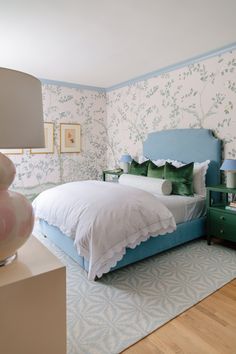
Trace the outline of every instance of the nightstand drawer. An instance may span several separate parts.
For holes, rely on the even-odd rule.
[[[210,233],[215,236],[218,237],[234,241],[236,241],[236,215],[231,214],[219,211],[219,212],[214,210],[210,210],[208,216],[208,222],[210,230]]]
[[[235,214],[231,213],[228,213],[223,210],[224,211],[213,210],[209,210],[209,215],[212,221],[216,222],[220,222],[224,224],[227,223],[235,224],[236,226],[236,212]]]

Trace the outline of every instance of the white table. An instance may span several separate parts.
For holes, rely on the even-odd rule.
[[[66,269],[57,258],[34,237],[32,235],[29,240],[19,249],[17,259],[10,264],[0,268],[0,353],[5,354],[66,354]]]

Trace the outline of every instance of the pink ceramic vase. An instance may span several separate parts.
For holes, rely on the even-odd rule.
[[[32,206],[24,196],[15,192],[9,191],[8,188],[14,179],[16,171],[14,165],[11,160],[4,155],[0,153],[0,265],[4,265],[11,262],[16,256],[16,251],[24,244],[31,234],[34,223],[34,218]]]

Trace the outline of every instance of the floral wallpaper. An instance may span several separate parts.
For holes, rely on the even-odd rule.
[[[224,155],[229,158],[236,158],[236,51],[233,51],[171,72],[142,81],[127,86],[107,93],[107,119],[108,141],[108,166],[112,167],[116,165],[121,155],[126,152],[130,153],[134,157],[142,154],[142,144],[149,132],[166,129],[187,128],[205,128],[212,129],[217,137],[224,141]]]
[[[70,88],[61,86],[44,84],[42,86],[43,96],[44,122],[54,122],[54,154],[31,154],[29,150],[24,150],[24,155],[11,155],[9,156],[15,163],[17,170],[17,175],[12,187],[17,188],[25,189],[36,186],[42,186],[43,190],[46,184],[54,184],[85,179],[96,179],[101,178],[102,171],[106,165],[107,137],[106,132],[106,97],[104,92],[86,90],[75,88]],[[79,123],[81,126],[81,153],[60,153],[60,123]]]
[[[17,176],[13,185],[14,190],[18,188],[25,190],[33,187],[37,188],[37,193],[43,189],[52,185],[76,180],[95,179],[101,179],[103,169],[108,167],[112,168],[118,165],[119,158],[123,153],[128,152],[134,157],[142,154],[142,144],[149,132],[166,129],[181,128],[208,128],[213,130],[216,136],[223,140],[224,144],[223,156],[230,158],[236,158],[236,51],[229,52],[171,72],[134,83],[112,91],[93,90],[78,88],[71,88],[59,85],[43,84],[43,95],[44,117],[45,122],[53,122],[55,145],[53,154],[32,155],[29,150],[25,150],[23,155],[10,155],[17,168]],[[59,153],[60,123],[81,123],[81,153]]]

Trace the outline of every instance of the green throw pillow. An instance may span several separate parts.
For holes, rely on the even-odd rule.
[[[147,172],[149,161],[149,160],[144,162],[140,164],[134,160],[132,160],[129,170],[129,174],[145,176],[147,176]]]
[[[192,162],[188,164],[178,168],[167,162],[166,162],[164,170],[164,178],[170,180],[172,183],[172,194],[188,196],[192,196],[193,194],[193,171],[194,163]]]
[[[166,166],[162,165],[164,166],[159,166],[159,167],[155,165],[152,161],[149,161],[147,175],[149,177],[155,178],[159,178],[163,179],[164,177],[164,167]]]

